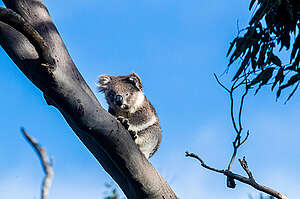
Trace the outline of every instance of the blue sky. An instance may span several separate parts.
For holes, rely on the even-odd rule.
[[[206,198],[215,199],[224,198],[237,199],[248,198],[248,194],[258,194],[255,190],[238,182],[236,190],[226,189],[224,176],[205,170],[194,160],[183,157],[186,150],[197,153],[210,165],[219,168],[226,168],[232,152],[232,142],[234,135],[229,115],[229,98],[213,78],[213,73],[222,74],[229,60],[225,56],[229,43],[237,33],[237,19],[241,27],[249,21],[248,1],[196,1],[152,0],[148,1],[94,0],[87,2],[82,0],[66,1],[51,0],[45,2],[55,23],[67,47],[79,70],[94,92],[98,92],[95,85],[98,74],[122,75],[137,72],[142,79],[146,95],[157,109],[163,130],[163,138],[161,147],[151,160],[153,164],[167,180],[180,198]],[[55,158],[55,176],[50,198],[59,199],[71,197],[75,199],[102,198],[105,189],[104,182],[112,182],[110,178],[78,139],[56,109],[47,105],[40,91],[31,84],[1,48],[0,53],[0,94],[2,114],[0,116],[1,125],[0,144],[0,198],[38,198],[40,193],[40,185],[43,174],[38,159],[20,134],[20,127],[24,126],[29,133],[37,139]],[[247,98],[244,114],[244,125],[251,133],[247,143],[240,149],[238,157],[246,156],[249,166],[258,182],[269,186],[285,194],[290,198],[297,198],[298,194],[300,174],[298,170],[300,164],[298,142],[300,138],[298,121],[300,102],[298,93],[284,106],[284,96],[275,103],[275,94],[270,92],[270,88],[265,88],[255,97],[252,92]],[[229,83],[234,69],[221,78],[225,83]],[[233,171],[243,173],[237,161],[233,167]],[[96,94],[103,106],[107,106],[101,93]]]

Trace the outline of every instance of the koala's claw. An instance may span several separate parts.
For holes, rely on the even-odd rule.
[[[130,130],[129,131],[130,134],[134,140],[138,138],[137,132]]]
[[[129,120],[128,119],[121,116],[118,116],[117,119],[126,129],[127,131],[129,127]]]
[[[130,134],[134,140],[138,138],[137,132],[130,130],[129,129],[129,120],[126,118],[122,116],[118,116],[117,119],[125,128],[125,129],[129,131]]]

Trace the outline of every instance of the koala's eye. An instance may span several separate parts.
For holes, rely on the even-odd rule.
[[[129,96],[129,93],[126,93],[126,96]]]

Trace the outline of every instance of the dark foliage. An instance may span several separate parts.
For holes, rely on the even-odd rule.
[[[247,27],[241,31],[235,39],[231,43],[227,55],[228,57],[230,54],[229,66],[239,58],[242,60],[236,73],[232,80],[234,80],[246,73],[251,73],[251,82],[248,87],[253,87],[258,86],[256,93],[263,85],[272,85],[272,91],[278,84],[277,97],[281,96],[281,90],[291,86],[295,87],[288,98],[288,101],[296,91],[300,78],[300,70],[299,66],[300,58],[300,37],[299,35],[300,25],[299,21],[300,17],[300,4],[299,0],[251,0],[249,10],[253,8],[254,14]],[[283,64],[279,55],[287,54],[291,55],[289,63]]]
[[[105,198],[103,199],[121,199],[121,198],[118,193],[117,188],[112,184],[114,183],[105,183],[105,187],[109,190],[103,193],[108,196],[103,197]]]

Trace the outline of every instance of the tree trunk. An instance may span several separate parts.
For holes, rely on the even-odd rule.
[[[127,197],[131,199],[172,199],[177,198],[167,183],[139,150],[127,131],[116,120],[113,116],[103,109],[93,93],[77,69],[70,56],[55,26],[50,17],[47,9],[41,0],[3,0],[6,6],[23,17],[42,37],[49,49],[47,53],[54,59],[54,64],[44,63],[38,48],[27,35],[14,25],[0,19],[0,44],[18,67],[43,93],[48,104],[56,107],[62,114],[70,126],[83,143],[95,157],[105,170],[116,182],[121,188]]]

